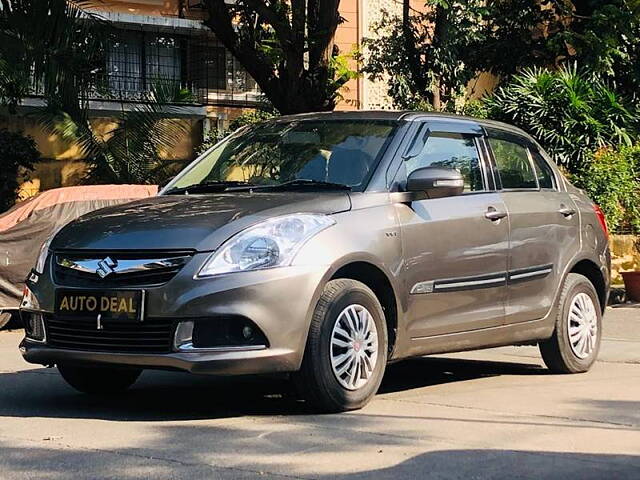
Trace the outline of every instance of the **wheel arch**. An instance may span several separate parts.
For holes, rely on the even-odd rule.
[[[595,289],[599,299],[602,312],[604,313],[607,305],[608,293],[608,284],[601,270],[594,261],[587,259],[581,259],[574,264],[568,271],[568,273],[576,273],[584,276],[591,282]]]
[[[334,272],[329,280],[333,280],[341,278],[349,279],[358,281],[368,286],[373,292],[381,303],[384,312],[387,325],[388,339],[389,358],[391,358],[396,345],[398,329],[398,319],[399,315],[398,302],[395,290],[391,281],[386,273],[379,267],[372,263],[361,260],[352,261],[341,266]]]

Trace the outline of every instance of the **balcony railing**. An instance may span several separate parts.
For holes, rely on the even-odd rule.
[[[255,82],[234,57],[211,36],[197,36],[169,35],[165,33],[122,31],[111,43],[102,62],[103,67],[88,76],[81,96],[89,100],[128,102],[142,102],[149,99],[149,94],[157,83],[170,84],[177,89],[183,89],[190,93],[184,103],[211,106],[219,105],[230,106],[255,106],[261,99],[261,94]],[[42,96],[44,92],[42,82],[33,79],[31,83],[31,95]]]
[[[195,104],[207,106],[231,106],[246,107],[258,105],[263,99],[261,92],[257,89],[236,88],[232,85],[227,88],[212,88],[202,85],[197,82],[186,82],[175,80],[158,78],[157,81],[172,85],[176,90],[183,90],[183,100],[176,100],[169,103],[180,103]],[[145,86],[140,77],[103,75],[95,76],[84,91],[80,93],[83,98],[90,100],[125,102],[131,103],[148,101],[153,88],[152,80],[147,80]],[[32,81],[29,91],[31,96],[40,97],[44,96],[44,88],[41,82]]]

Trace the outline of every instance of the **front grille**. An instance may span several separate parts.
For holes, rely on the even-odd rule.
[[[170,319],[146,319],[142,322],[134,322],[128,323],[102,321],[102,329],[98,329],[96,319],[69,319],[57,316],[49,316],[45,319],[48,344],[56,347],[79,350],[126,353],[167,353],[171,351],[174,326],[174,321]]]
[[[192,255],[192,252],[151,253],[115,253],[57,253],[54,257],[53,266],[55,282],[61,286],[88,288],[145,287],[162,285],[168,282],[181,270]],[[158,263],[149,263],[150,268],[142,268],[137,271],[116,271],[103,278],[96,271],[100,261],[107,258],[116,264],[127,262],[136,262],[142,265],[157,259],[166,260],[166,265]],[[84,271],[67,265],[74,265],[74,261],[79,264],[84,263],[91,266],[93,271]]]

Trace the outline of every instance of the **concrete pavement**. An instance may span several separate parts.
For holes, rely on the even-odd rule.
[[[133,389],[120,396],[92,398],[78,394],[66,386],[55,370],[25,364],[17,353],[20,332],[0,332],[0,479],[133,478],[191,479],[196,478],[343,478],[347,479],[480,478],[640,478],[640,308],[609,309],[605,321],[605,339],[600,360],[590,373],[579,375],[550,375],[543,367],[535,347],[512,347],[417,359],[390,366],[380,393],[364,410],[338,415],[311,415],[290,394],[288,383],[281,379],[254,378],[219,380],[165,372],[145,372]]]

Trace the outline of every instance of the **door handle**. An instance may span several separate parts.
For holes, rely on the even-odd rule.
[[[561,214],[566,217],[569,217],[575,214],[576,212],[576,210],[565,206],[564,204],[561,204],[560,209],[557,211]]]
[[[484,216],[488,219],[492,221],[497,221],[507,216],[507,212],[499,211],[497,210],[493,207],[489,207],[485,213]]]

